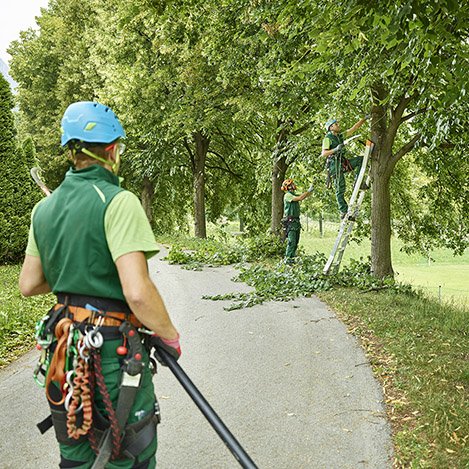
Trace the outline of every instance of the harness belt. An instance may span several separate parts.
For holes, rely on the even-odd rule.
[[[118,311],[130,314],[131,310],[127,303],[121,300],[116,299],[93,296],[82,295],[73,293],[59,292],[57,296],[58,303],[62,303],[70,305],[85,307],[88,303],[92,305],[96,308],[103,311]]]
[[[60,309],[66,306],[66,316],[75,322],[79,323],[86,322],[89,324],[104,326],[111,326],[118,327],[126,320],[138,328],[142,327],[142,324],[133,313],[95,310],[91,310],[84,307],[59,303],[54,306],[54,310]]]
[[[120,300],[66,293],[57,293],[57,304],[54,309],[59,309],[63,306],[67,307],[68,311],[71,315],[69,317],[76,322],[82,322],[86,321],[95,325],[99,321],[100,326],[115,326],[119,327],[122,323],[127,320],[137,328],[142,327],[141,323],[136,317],[125,302]]]

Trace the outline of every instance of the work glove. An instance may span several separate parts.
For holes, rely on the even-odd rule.
[[[340,151],[344,148],[344,144],[342,143],[340,144],[332,150],[334,154]]]
[[[167,366],[167,364],[163,357],[158,353],[159,348],[161,348],[170,354],[177,361],[181,354],[181,349],[179,339],[179,333],[176,339],[166,339],[159,336],[154,333],[150,338],[150,344],[153,348],[153,352],[155,357],[162,366]]]
[[[314,189],[313,184],[310,184],[312,185],[308,188],[307,192],[312,193]]]

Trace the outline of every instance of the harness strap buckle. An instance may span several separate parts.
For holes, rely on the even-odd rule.
[[[140,383],[141,375],[141,373],[140,373],[136,375],[131,375],[124,371],[122,377],[121,386],[124,387],[139,387]]]

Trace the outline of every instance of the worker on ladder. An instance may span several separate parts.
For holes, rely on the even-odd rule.
[[[358,121],[349,129],[341,134],[339,122],[334,118],[328,120],[325,125],[326,131],[327,132],[322,144],[322,156],[327,158],[326,166],[328,173],[328,181],[331,176],[334,183],[336,197],[341,219],[346,217],[348,210],[348,205],[345,199],[345,191],[346,187],[345,180],[345,173],[355,170],[357,176],[360,171],[363,159],[362,156],[347,158],[344,138],[350,136],[360,128],[369,117],[368,115]],[[368,189],[363,182],[362,189]]]

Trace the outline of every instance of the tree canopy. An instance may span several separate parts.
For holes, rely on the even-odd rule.
[[[261,0],[155,1],[52,0],[38,19],[39,31],[28,30],[10,47],[12,75],[19,84],[20,132],[32,135],[40,162],[51,185],[59,183],[66,164],[58,143],[60,116],[71,101],[98,99],[114,107],[127,129],[130,150],[122,168],[129,187],[138,192],[156,230],[187,229],[189,213],[195,221],[195,234],[204,237],[206,219],[215,220],[222,214],[238,214],[251,230],[278,230],[282,208],[281,183],[284,177],[294,175],[301,187],[316,182],[316,207],[329,207],[331,202],[321,181],[324,162],[320,154],[324,122],[332,115],[350,124],[366,113],[372,113],[371,125],[361,133],[376,144],[370,168],[373,185],[370,206],[373,272],[380,277],[392,274],[390,238],[393,231],[407,242],[408,249],[428,250],[437,245],[445,245],[461,253],[468,244],[468,161],[461,153],[467,142],[467,118],[468,12],[453,1],[385,1],[375,5],[359,0],[338,3],[327,0],[316,2],[286,0],[274,3]]]

